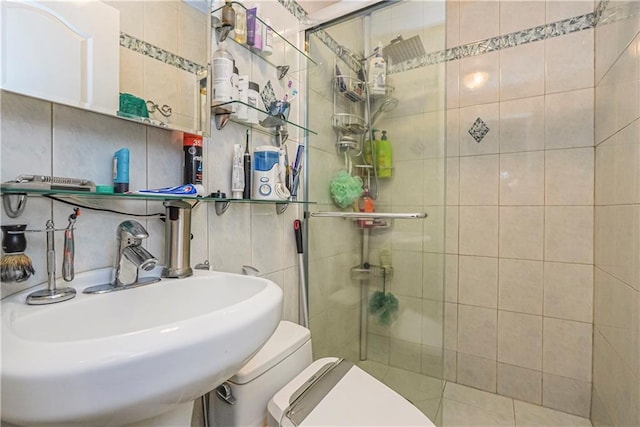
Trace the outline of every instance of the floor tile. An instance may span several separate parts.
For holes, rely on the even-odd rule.
[[[445,398],[443,401],[443,406],[442,427],[457,427],[470,426],[477,427],[502,426],[515,427],[513,413],[508,416],[503,414],[480,408],[476,406]]]
[[[514,400],[516,423],[516,427],[593,427],[589,419],[580,417],[543,407],[516,400]]]

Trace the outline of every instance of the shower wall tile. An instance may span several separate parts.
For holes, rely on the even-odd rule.
[[[457,365],[457,383],[488,391],[496,393],[497,369],[497,364],[495,360],[479,357],[461,352],[458,352]]]
[[[393,265],[394,269],[393,276],[387,284],[394,294],[403,296],[420,298],[422,296],[423,270],[423,255],[419,252],[394,250],[393,257]],[[370,258],[373,264],[378,264],[379,260]]]
[[[458,0],[449,0],[445,2],[446,6],[446,28],[445,32],[446,40],[446,48],[451,48],[460,45],[460,1]]]
[[[543,256],[544,216],[544,207],[504,207],[500,207],[499,254],[500,257],[536,260],[541,260]]]
[[[369,333],[367,340],[367,359],[376,362],[382,363],[388,365],[390,362],[389,356],[390,354],[390,338],[387,336],[383,336],[375,334]]]
[[[535,151],[533,152],[528,152],[505,154],[500,154],[500,205],[544,205],[544,178],[545,164],[543,151]]]
[[[545,207],[545,235],[544,258],[548,261],[570,262],[590,264],[593,262],[593,208],[588,206],[564,206],[560,207]]]
[[[473,156],[460,158],[460,205],[498,205],[498,181],[499,159],[499,155],[487,155],[485,156]]]
[[[444,315],[444,307],[441,301],[438,301],[423,299],[422,304],[422,344],[434,348],[443,348],[443,335],[444,333],[441,321]]]
[[[424,222],[423,252],[441,253],[444,247],[445,239],[444,233],[445,229],[445,207],[441,205],[439,206],[430,206],[426,205],[424,209],[427,214],[429,219]]]
[[[497,308],[498,274],[498,258],[481,257],[459,256],[459,286],[458,303],[463,304],[493,308]]]
[[[545,48],[544,43],[531,43],[500,51],[500,100],[510,100],[542,95],[544,94],[545,86],[545,69],[544,62]],[[528,58],[528,61],[522,61],[522,58]]]
[[[534,27],[545,24],[545,2],[533,0],[527,0],[523,1],[504,1],[500,3],[500,34],[506,34],[525,29]]]
[[[421,349],[420,344],[412,342],[408,342],[391,338],[390,340],[389,363],[390,366],[401,368],[408,371],[419,373],[421,370]]]
[[[424,165],[422,160],[395,161],[395,167],[393,171],[394,176],[391,185],[392,200],[394,205],[415,205],[424,203],[424,193],[423,191],[424,175],[423,171]]]
[[[510,312],[499,310],[498,316],[497,355],[497,361],[521,367],[540,371],[542,368],[542,329],[543,321],[541,316],[537,316]],[[523,341],[522,337],[528,337]]]
[[[452,350],[444,349],[444,379],[450,382],[457,382],[457,352]]]
[[[545,40],[545,75],[546,93],[552,93],[593,87],[593,80],[594,64],[593,60],[594,38],[594,30],[591,29],[563,36]]]
[[[458,302],[459,271],[459,256],[447,254],[445,257],[445,284],[444,299],[445,301],[454,303]]]
[[[499,282],[498,305],[499,309],[512,311],[516,312],[541,315],[543,308],[543,263],[540,261],[535,261],[501,258],[499,261]]]
[[[539,405],[542,403],[542,373],[537,370],[533,370],[504,363],[497,363],[497,393],[501,395],[508,396],[523,401],[533,403]]]
[[[594,10],[594,0],[569,1],[563,0],[547,0],[546,5],[546,22],[552,22],[560,20],[593,12]]]
[[[444,353],[442,347],[432,347],[423,345],[421,348],[421,365],[420,372],[425,375],[435,378],[444,378]]]
[[[545,100],[544,96],[537,96],[500,102],[500,153],[514,153],[526,151],[544,150],[545,134]]]
[[[444,287],[446,286],[445,279],[446,272],[445,259],[445,255],[441,253],[424,253],[423,256],[422,266],[423,266],[422,290],[421,294],[422,298],[437,301],[443,301],[443,297],[445,292]],[[412,265],[411,269],[415,269],[417,267]]]
[[[485,2],[461,1],[459,6],[460,26],[460,44],[466,44],[488,38],[493,36],[499,34],[500,18],[499,1]]]
[[[487,256],[498,256],[498,207],[477,206],[460,206],[459,225],[459,250],[460,254],[468,255]]]
[[[444,314],[445,318],[444,327],[444,348],[453,351],[457,350],[457,339],[458,309],[458,305],[453,303],[444,303]]]
[[[424,196],[423,203],[426,205],[437,205],[442,204],[445,196],[445,192],[446,166],[443,158],[430,158],[423,160],[424,186]]]
[[[445,253],[450,254],[457,254],[459,249],[459,210],[460,210],[459,206],[446,206],[445,210],[446,214],[445,231]]]
[[[594,145],[593,114],[594,92],[591,88],[582,90],[570,91],[547,95],[545,101],[545,149],[568,148],[590,146]]]
[[[570,321],[545,317],[543,327],[543,372],[558,375],[587,382],[591,381],[592,330],[592,325],[588,323]]]
[[[543,406],[560,410],[583,417],[588,417],[590,413],[591,395],[591,382],[580,381],[555,375],[545,373],[543,376]]]
[[[466,156],[488,154],[495,154],[499,152],[500,121],[499,112],[500,112],[499,103],[476,105],[460,109],[459,121],[460,129],[460,156]],[[481,118],[486,124],[489,129],[489,131],[479,144],[469,133],[469,130],[473,125],[477,118]]]
[[[593,292],[593,267],[590,265],[559,263],[546,262],[544,268],[544,316],[586,322],[592,322]]]
[[[445,182],[446,192],[445,204],[448,206],[455,206],[459,205],[459,200],[460,158],[458,157],[453,157],[451,158],[447,158],[446,163],[446,178]]]
[[[446,157],[459,157],[460,136],[459,121],[459,110],[456,108],[451,108],[446,111],[446,127],[445,131],[446,145]]]
[[[459,77],[460,107],[497,102],[499,99],[500,77],[500,52],[487,53],[487,54],[468,57],[459,61]]]
[[[495,309],[463,305],[459,305],[458,312],[458,351],[464,353],[496,361],[497,326],[497,314]]]
[[[545,153],[545,192],[547,205],[593,205],[594,201],[594,149],[591,147],[574,149],[550,150]]]
[[[398,339],[414,343],[420,343],[422,336],[422,301],[420,298],[406,297],[401,295],[397,295],[399,303],[398,319],[389,326],[391,338]]]

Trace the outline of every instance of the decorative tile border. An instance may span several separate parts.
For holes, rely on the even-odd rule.
[[[196,74],[206,70],[206,68],[194,62],[172,53],[128,34],[121,32],[120,35],[120,46],[124,47],[131,50],[180,69],[191,73]]]
[[[391,65],[388,69],[388,74],[392,74],[443,62],[457,60],[526,44],[565,35],[595,27],[596,19],[595,12],[547,24],[487,39],[477,42],[459,46],[436,52],[426,54],[415,59],[398,64]]]
[[[412,60],[389,66],[387,73],[392,74],[439,63],[461,59],[561,36],[580,31],[594,28],[598,25],[604,24],[634,16],[640,15],[640,2],[636,1],[618,2],[607,0],[599,0],[594,12],[515,32],[486,39],[481,41],[426,54]],[[362,58],[356,54],[343,47],[324,30],[319,30],[313,33],[333,52],[347,63],[350,68],[357,72],[361,69]],[[294,0],[278,0],[288,11],[300,21],[305,21],[308,17],[308,13]]]

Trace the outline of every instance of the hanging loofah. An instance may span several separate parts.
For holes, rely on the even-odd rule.
[[[332,199],[337,206],[341,208],[346,208],[350,206],[362,195],[363,189],[363,180],[359,177],[353,177],[345,171],[340,171],[332,178],[330,185],[330,191]]]
[[[384,326],[388,326],[395,318],[395,316],[398,310],[399,303],[397,298],[392,293],[377,291],[372,296],[369,302],[369,307],[370,313],[377,316],[378,323]]]

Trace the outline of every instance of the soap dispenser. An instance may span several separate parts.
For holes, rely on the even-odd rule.
[[[387,131],[383,129],[382,133],[381,140],[377,141],[376,148],[376,162],[377,167],[378,177],[382,178],[391,177],[392,175],[392,149],[391,144],[387,137]]]

